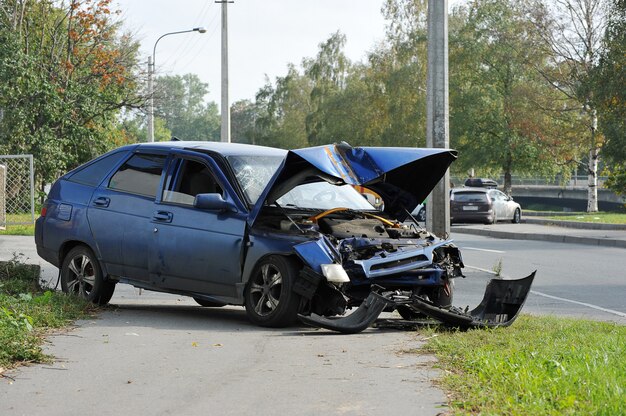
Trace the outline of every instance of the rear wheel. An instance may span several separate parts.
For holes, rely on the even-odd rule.
[[[262,326],[277,327],[287,326],[296,320],[300,300],[300,296],[293,292],[293,285],[300,269],[298,264],[294,259],[281,256],[269,256],[258,263],[246,287],[244,295],[245,306],[249,319],[254,323]]]
[[[518,209],[516,209],[512,220],[512,223],[517,224],[521,222],[521,211],[518,207]]]
[[[104,280],[103,274],[98,261],[93,252],[87,246],[76,246],[65,257],[61,267],[61,286],[64,293],[72,293],[88,301],[101,305],[108,303],[113,295],[115,287],[115,282]]]

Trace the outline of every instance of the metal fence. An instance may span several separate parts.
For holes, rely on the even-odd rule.
[[[34,168],[32,155],[0,155],[0,228],[10,225],[27,224],[31,224],[35,221],[34,188]]]

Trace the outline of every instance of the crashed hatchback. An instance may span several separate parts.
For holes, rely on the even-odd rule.
[[[36,225],[35,238],[39,255],[59,268],[62,291],[76,294],[95,303],[106,304],[111,298],[117,283],[127,283],[139,288],[191,296],[202,306],[244,305],[250,320],[259,325],[277,327],[294,323],[298,319],[308,324],[347,333],[358,332],[372,324],[383,310],[397,310],[404,319],[412,320],[427,316],[458,327],[510,325],[515,319],[528,294],[535,273],[520,280],[492,280],[488,285],[482,303],[471,312],[452,307],[454,279],[462,275],[463,261],[458,248],[449,240],[441,239],[421,228],[410,213],[430,192],[456,157],[455,150],[439,149],[351,147],[345,143],[288,151],[278,149],[238,144],[174,141],[126,146],[110,152],[62,176],[53,184]],[[352,187],[359,185],[383,197],[382,210],[376,210]]]

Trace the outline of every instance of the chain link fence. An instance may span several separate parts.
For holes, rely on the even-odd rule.
[[[33,155],[0,155],[0,228],[4,228],[8,225],[31,224],[35,221],[34,188],[34,176]]]

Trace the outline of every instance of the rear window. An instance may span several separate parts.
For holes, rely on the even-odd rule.
[[[121,160],[127,153],[125,152],[117,152],[107,155],[105,155],[91,163],[87,164],[68,178],[70,181],[97,187],[104,178]]]
[[[489,200],[486,193],[482,192],[455,192],[453,195],[453,200],[459,202],[484,202],[488,204]]]
[[[166,156],[161,155],[135,154],[126,162],[121,167],[111,178],[109,182],[109,188],[146,196],[155,197],[156,195]]]

